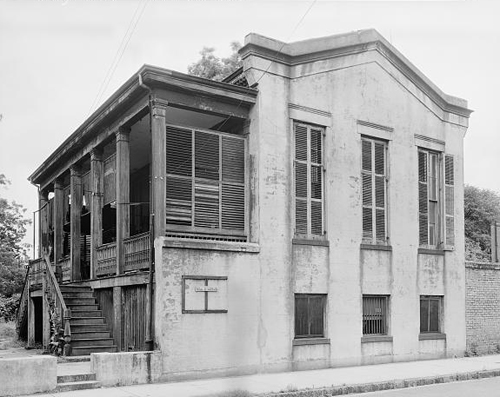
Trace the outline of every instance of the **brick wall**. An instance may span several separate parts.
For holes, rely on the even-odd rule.
[[[467,339],[466,343],[468,352],[474,354],[500,353],[500,264],[484,263],[476,263],[466,262],[466,333]]]

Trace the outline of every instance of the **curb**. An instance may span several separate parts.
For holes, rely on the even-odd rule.
[[[284,391],[276,393],[265,393],[260,395],[267,397],[326,397],[342,395],[399,389],[428,385],[439,384],[496,377],[500,376],[500,369],[491,370],[475,371],[463,373],[459,373],[448,375],[440,375],[428,377],[413,378],[402,380],[396,380],[373,383],[352,385],[346,385],[315,389],[308,389],[292,391]]]

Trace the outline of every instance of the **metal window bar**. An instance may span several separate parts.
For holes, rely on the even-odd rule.
[[[387,335],[387,304],[388,296],[365,296],[363,299],[363,335]]]

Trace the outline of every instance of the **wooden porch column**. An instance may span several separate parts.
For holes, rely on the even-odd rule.
[[[81,214],[83,198],[81,175],[80,167],[75,165],[70,168],[71,174],[70,183],[71,205],[71,210],[70,214],[71,220],[70,228],[71,240],[71,280],[76,281],[81,280],[81,243],[80,239],[81,233]]]
[[[121,274],[124,270],[125,258],[124,245],[124,239],[130,236],[130,206],[129,202],[130,190],[130,156],[129,139],[130,129],[121,127],[116,134],[116,274]]]
[[[28,315],[28,322],[27,327],[28,325],[27,346],[30,347],[34,347],[35,343],[35,311],[33,299],[31,297],[28,291],[28,305],[27,309]]]
[[[45,191],[39,191],[38,195],[39,197],[39,207],[38,216],[39,220],[38,233],[38,258],[42,257],[47,247],[45,245],[46,241],[44,241],[44,236],[47,232],[47,226],[48,228],[47,219],[45,215],[46,213],[46,208],[43,207],[48,203],[48,193]]]
[[[104,187],[103,184],[103,172],[102,149],[96,148],[91,151],[91,185],[92,195],[90,209],[91,207],[91,240],[90,247],[91,253],[90,276],[91,280],[95,278],[97,262],[97,249],[102,243],[102,207]]]
[[[151,120],[152,150],[152,195],[151,200],[154,217],[154,239],[165,236],[166,226],[166,158],[166,113],[168,102],[156,99],[151,102],[152,109],[151,110],[152,116]]]
[[[60,180],[56,179],[54,183],[54,209],[53,213],[54,237],[54,260],[56,268],[56,273],[58,277],[62,277],[62,269],[58,264],[59,260],[63,257],[63,246],[64,234],[63,230],[64,214],[64,199],[62,182]]]
[[[113,310],[114,314],[113,333],[114,344],[117,346],[117,351],[122,351],[122,320],[121,322],[122,316],[122,292],[121,287],[113,287]]]
[[[44,349],[48,349],[50,341],[50,312],[50,308],[49,303],[47,300],[47,288],[46,275],[46,271],[44,271],[42,282],[42,292],[43,290],[42,299],[42,344]]]

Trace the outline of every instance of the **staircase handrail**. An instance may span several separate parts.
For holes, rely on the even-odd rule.
[[[51,286],[55,292],[56,304],[61,307],[62,321],[62,325],[63,325],[65,345],[64,346],[64,355],[70,355],[71,350],[70,346],[71,338],[71,326],[70,328],[71,311],[66,305],[56,277],[51,265],[50,260],[48,255],[44,255],[45,262],[44,260],[48,276],[46,280]]]
[[[20,328],[19,330],[21,318],[19,317],[24,313],[21,313],[21,310],[25,301],[27,301],[29,293],[29,276],[31,267],[29,263],[26,267],[26,271],[25,278],[22,291],[19,299],[18,306],[16,312],[16,322],[17,334],[20,335]]]

